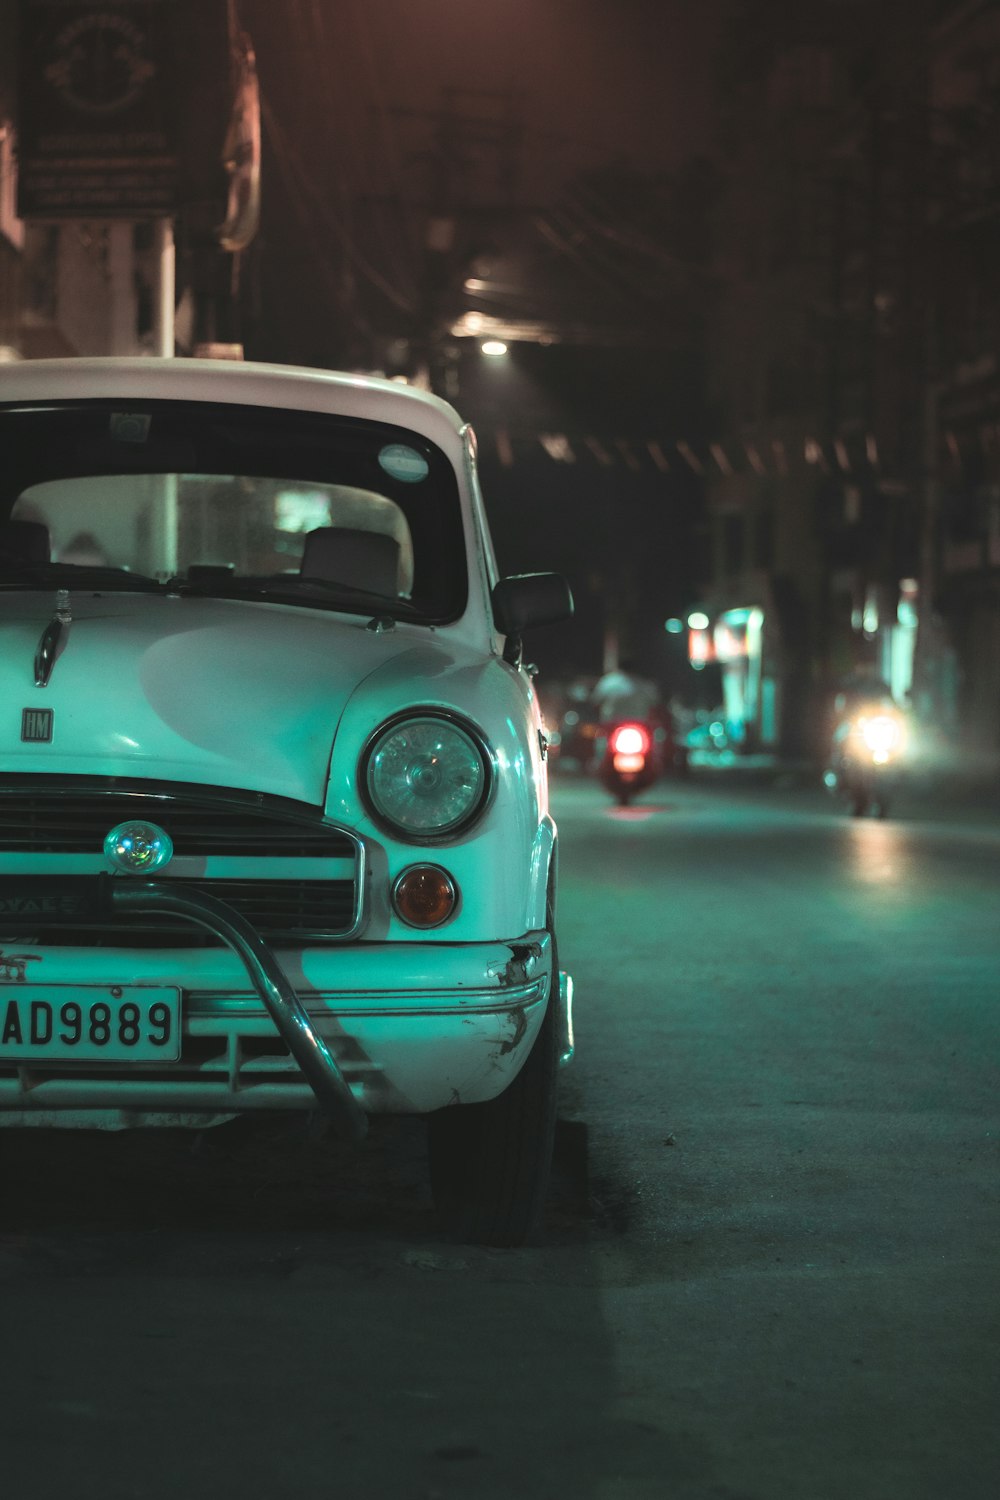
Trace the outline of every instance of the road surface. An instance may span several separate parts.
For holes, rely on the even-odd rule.
[[[576,974],[578,1059],[564,1076],[556,1170],[544,1246],[503,1253],[442,1243],[428,1201],[419,1123],[383,1120],[356,1155],[293,1123],[240,1124],[200,1135],[77,1136],[52,1131],[0,1136],[4,1186],[0,1227],[0,1451],[10,1500],[218,1500],[254,1496],[502,1500],[992,1500],[1000,1490],[997,1204],[1000,824],[913,807],[899,821],[851,821],[809,790],[733,788],[720,778],[661,784],[632,809],[617,810],[591,781],[563,778],[553,788],[562,841],[561,959]]]

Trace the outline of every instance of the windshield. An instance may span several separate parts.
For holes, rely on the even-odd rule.
[[[75,581],[105,588],[167,587],[190,592],[273,598],[302,605],[363,611],[378,600],[407,616],[438,623],[459,616],[466,601],[466,569],[459,497],[453,466],[435,445],[407,430],[381,423],[281,410],[187,402],[118,401],[0,410],[0,587],[73,586]]]

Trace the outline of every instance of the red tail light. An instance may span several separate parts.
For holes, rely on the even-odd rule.
[[[648,754],[651,746],[651,737],[646,727],[638,723],[624,723],[615,727],[610,736],[610,747],[613,754],[634,755],[644,756]]]

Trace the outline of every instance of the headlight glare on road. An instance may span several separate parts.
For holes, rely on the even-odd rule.
[[[373,814],[402,838],[415,841],[452,838],[472,825],[484,807],[491,791],[491,760],[487,747],[472,727],[443,713],[427,712],[393,719],[375,734],[362,759],[362,782]]]

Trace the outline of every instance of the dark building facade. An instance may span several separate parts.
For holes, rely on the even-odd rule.
[[[727,712],[746,742],[811,753],[822,749],[826,706],[839,678],[866,662],[926,721],[962,734],[983,750],[1000,750],[1000,679],[997,508],[997,277],[1000,6],[993,0],[867,5],[835,1],[795,12],[730,93],[727,185],[717,229],[718,294],[708,360],[718,440],[708,487],[714,543],[707,607],[710,648],[722,663]]]
[[[15,140],[14,121],[14,16],[9,7],[0,8],[0,358],[11,358],[17,350],[22,294],[22,257],[23,227],[16,218]]]

